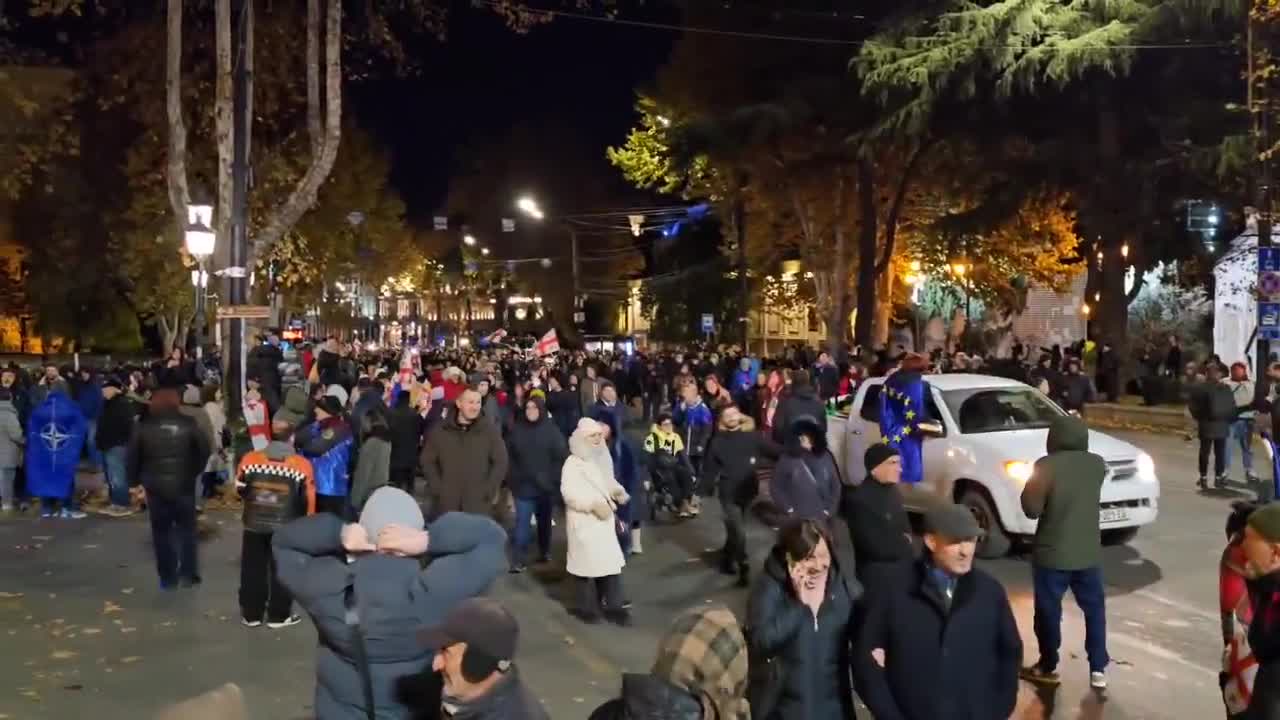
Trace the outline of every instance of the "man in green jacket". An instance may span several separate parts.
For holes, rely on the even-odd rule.
[[[1088,431],[1082,420],[1064,415],[1052,422],[1047,439],[1047,455],[1036,462],[1032,475],[1021,495],[1022,506],[1028,517],[1039,520],[1034,542],[1032,559],[1035,615],[1034,628],[1041,654],[1037,663],[1023,670],[1023,678],[1039,684],[1056,685],[1059,681],[1056,670],[1061,642],[1062,598],[1069,587],[1084,615],[1086,628],[1085,645],[1090,667],[1090,685],[1098,690],[1106,687],[1105,668],[1110,663],[1106,647],[1105,593],[1101,574],[1100,495],[1106,472],[1104,459],[1088,450]]]

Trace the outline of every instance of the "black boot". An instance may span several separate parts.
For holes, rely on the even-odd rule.
[[[729,575],[735,575],[737,572],[735,565],[730,555],[727,550],[721,550],[721,560],[719,569],[722,574]]]
[[[745,588],[749,587],[750,581],[750,566],[746,561],[738,563],[738,577],[736,585],[740,588]]]
[[[621,627],[628,627],[632,624],[631,617],[629,610],[620,608],[612,610],[606,609],[603,614],[607,620]]]
[[[1197,487],[1201,490],[1208,490],[1208,482],[1207,477],[1202,475],[1199,479],[1197,483]]]
[[[1229,481],[1228,477],[1224,474],[1225,475],[1218,475],[1215,479],[1214,484],[1216,489],[1224,489],[1228,487]]]

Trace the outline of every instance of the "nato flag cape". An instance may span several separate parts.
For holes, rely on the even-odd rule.
[[[899,371],[889,377],[880,396],[880,428],[882,441],[898,449],[901,456],[903,482],[915,484],[923,479],[922,438],[918,424],[926,420],[925,403],[926,384],[920,373]]]
[[[70,498],[74,488],[75,476],[87,434],[87,423],[78,405],[62,391],[51,391],[44,402],[33,410],[28,422],[26,460],[27,491],[33,497]]]

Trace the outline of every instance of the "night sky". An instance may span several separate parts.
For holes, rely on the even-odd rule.
[[[605,146],[620,143],[634,120],[635,91],[652,81],[655,71],[667,56],[677,33],[562,17],[522,34],[510,30],[494,13],[459,2],[450,16],[446,41],[424,39],[417,48],[425,70],[414,77],[374,82],[352,88],[352,108],[358,120],[388,145],[393,161],[393,182],[405,199],[411,224],[429,227],[431,217],[446,199],[450,177],[471,151],[501,143],[514,125],[557,127],[557,145],[568,139],[577,147],[555,147],[556,152],[583,158],[588,172],[604,182],[621,184],[621,175],[604,157]],[[680,14],[662,2],[636,7],[626,2],[623,12],[626,18],[678,24]],[[556,173],[555,167],[533,168],[533,172]]]

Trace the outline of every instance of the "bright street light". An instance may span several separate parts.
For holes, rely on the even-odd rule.
[[[516,204],[518,209],[528,215],[538,220],[544,219],[545,215],[536,200],[528,196],[524,196],[519,198]]]
[[[463,242],[468,246],[474,246],[477,242],[477,241],[474,235],[467,233],[469,234],[464,235]]]
[[[211,227],[213,207],[209,205],[194,205],[188,205],[188,221],[184,236],[185,246],[188,253],[199,260],[205,259],[212,255],[215,247],[216,237]]]
[[[481,251],[482,255],[487,256],[490,254],[490,250],[486,247],[485,248],[481,248]]]

